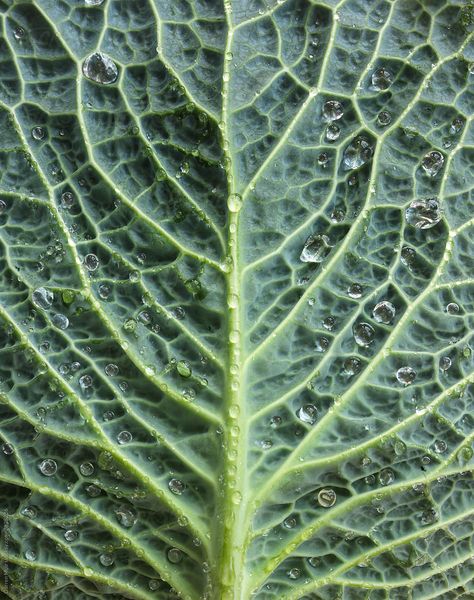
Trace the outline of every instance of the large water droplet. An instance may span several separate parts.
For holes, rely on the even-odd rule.
[[[336,492],[331,488],[324,488],[319,491],[317,497],[317,501],[319,505],[325,508],[329,508],[333,506],[336,502],[337,498]]]
[[[291,568],[287,573],[288,577],[293,580],[295,580],[301,577],[301,570],[295,567],[296,568]]]
[[[352,376],[356,374],[360,371],[362,364],[360,360],[356,357],[349,357],[344,361],[343,366],[344,370],[348,375]]]
[[[414,381],[416,377],[416,373],[414,369],[408,366],[405,366],[398,369],[396,373],[396,377],[399,383],[405,386],[411,385]]]
[[[378,477],[379,481],[379,482],[382,486],[386,486],[392,484],[395,478],[394,474],[392,470],[388,468],[381,470]]]
[[[82,71],[85,77],[97,83],[108,85],[114,83],[118,77],[118,69],[115,63],[107,54],[100,52],[95,52],[87,57],[84,62],[82,67]]]
[[[121,525],[126,528],[131,528],[135,524],[137,520],[137,516],[132,507],[123,504],[118,507],[115,511],[116,518]]]
[[[327,140],[330,141],[336,141],[340,136],[341,131],[340,127],[336,124],[332,123],[327,126],[325,134]]]
[[[440,358],[439,365],[440,370],[445,371],[449,370],[449,369],[452,365],[452,361],[450,357],[446,356],[444,356]]]
[[[382,111],[378,114],[377,119],[377,124],[381,127],[385,127],[389,125],[391,123],[392,119],[391,114],[387,111]]]
[[[311,235],[307,238],[299,259],[303,262],[321,263],[329,253],[332,247],[330,244],[329,239],[326,235]]]
[[[44,459],[39,463],[38,468],[42,475],[49,477],[55,475],[57,471],[57,463],[52,459]]]
[[[167,558],[169,562],[173,564],[177,564],[180,563],[183,557],[181,550],[177,548],[169,548],[167,552]]]
[[[363,137],[356,137],[345,149],[343,155],[343,166],[344,170],[354,170],[366,164],[371,158],[373,149],[369,141]]]
[[[91,476],[94,472],[94,467],[92,463],[90,462],[85,462],[80,465],[79,470],[82,475],[86,477],[87,477]]]
[[[36,126],[32,128],[31,133],[33,139],[38,140],[38,141],[44,139],[45,135],[45,129],[39,126]]]
[[[183,482],[182,481],[175,478],[173,478],[169,481],[168,486],[171,492],[176,495],[180,495],[184,492],[185,486]]]
[[[391,323],[395,317],[396,311],[395,307],[391,302],[387,301],[382,301],[375,305],[373,312],[373,316],[376,321],[380,323],[387,324]]]
[[[123,445],[131,442],[133,438],[132,434],[130,432],[126,431],[122,431],[117,434],[117,441],[119,445]]]
[[[362,297],[363,293],[363,288],[361,284],[357,283],[352,283],[349,287],[347,291],[349,296],[354,299],[358,299]]]
[[[58,328],[58,329],[63,330],[67,329],[69,325],[69,319],[63,314],[59,313],[54,315],[53,314],[52,321],[53,325]]]
[[[99,556],[99,560],[102,565],[107,567],[113,565],[114,561],[114,557],[110,554],[106,553],[104,553]]]
[[[459,305],[456,303],[452,302],[447,304],[446,309],[445,309],[447,313],[451,315],[455,315],[459,313],[460,309]]]
[[[428,176],[433,177],[437,175],[442,168],[444,164],[444,158],[443,154],[438,151],[431,151],[424,156],[422,160],[421,165],[423,169]]]
[[[71,542],[76,540],[77,539],[79,535],[78,531],[74,530],[66,530],[64,533],[64,538],[67,542]]]
[[[26,560],[32,562],[34,562],[35,561],[37,557],[36,552],[30,549],[28,550],[26,550],[24,554]]]
[[[393,82],[393,76],[391,72],[387,69],[384,66],[375,70],[372,75],[371,79],[373,88],[378,91],[382,91],[388,89]]]
[[[363,322],[354,324],[353,329],[353,335],[356,343],[360,346],[365,347],[369,345],[373,342],[375,334],[375,330],[370,324]]]
[[[230,195],[227,202],[229,211],[235,213],[239,211],[241,209],[242,205],[242,197],[238,194],[235,193]]]
[[[419,200],[412,201],[405,212],[405,217],[408,224],[418,229],[428,229],[434,227],[441,219],[442,215],[438,200],[434,197],[429,199]]]
[[[91,254],[87,254],[84,258],[84,265],[87,269],[87,270],[92,272],[96,270],[99,266],[99,261],[98,257],[94,254],[90,253]]]
[[[328,100],[323,106],[323,117],[328,121],[333,121],[341,119],[344,113],[342,103],[336,100]]]
[[[299,419],[304,422],[312,425],[316,422],[317,418],[317,407],[312,404],[305,404],[297,410],[296,414]]]
[[[32,296],[32,300],[33,304],[37,307],[45,310],[51,307],[52,303],[54,299],[54,294],[50,291],[44,288],[45,287],[40,287],[33,291]]]
[[[447,449],[447,443],[443,440],[436,440],[434,443],[434,448],[435,452],[439,454],[444,453]]]

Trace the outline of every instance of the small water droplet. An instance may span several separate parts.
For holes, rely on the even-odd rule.
[[[67,542],[71,542],[76,540],[79,536],[79,535],[78,531],[74,530],[66,530],[64,533],[64,538]]]
[[[114,557],[110,554],[106,553],[100,554],[99,559],[99,560],[102,565],[107,567],[113,565],[114,561]]]
[[[424,511],[421,516],[421,523],[424,525],[429,525],[433,524],[438,521],[439,517],[437,512],[435,509],[431,508]]]
[[[359,359],[355,357],[349,357],[344,361],[343,366],[344,370],[348,375],[352,376],[360,372],[362,364],[360,360],[361,359]]]
[[[291,568],[287,573],[288,577],[293,580],[295,580],[301,577],[301,570],[297,568]]]
[[[434,443],[434,448],[435,452],[439,454],[444,453],[447,449],[447,443],[443,440],[436,440]]]
[[[325,102],[323,106],[323,117],[328,121],[333,121],[341,119],[344,113],[342,103],[336,100],[330,100]]]
[[[122,445],[130,443],[132,441],[133,437],[131,433],[127,431],[122,431],[117,434],[117,441],[119,445]]]
[[[347,291],[348,295],[352,298],[354,299],[358,299],[362,297],[363,293],[363,288],[360,284],[356,283],[352,283],[349,287]]]
[[[369,324],[364,322],[354,324],[352,330],[354,339],[357,344],[362,347],[366,347],[370,345],[374,340],[375,335],[375,331],[373,327]]]
[[[371,77],[372,87],[377,91],[382,91],[388,89],[393,82],[393,76],[391,72],[384,67],[380,67],[374,71]]]
[[[280,416],[276,415],[270,418],[270,426],[275,429],[279,427],[280,426],[282,422],[282,418]]]
[[[132,507],[124,504],[118,507],[115,511],[116,518],[121,525],[126,528],[131,528],[137,521],[137,515]]]
[[[440,358],[439,366],[440,370],[445,371],[449,370],[449,369],[452,365],[452,361],[450,357],[446,356],[444,356]]]
[[[46,133],[44,128],[40,126],[36,126],[32,128],[31,132],[32,138],[38,141],[44,139]]]
[[[316,422],[317,418],[317,409],[315,405],[311,404],[305,404],[297,410],[296,414],[299,419],[305,423],[312,425]]]
[[[107,54],[100,52],[95,52],[87,57],[84,61],[82,68],[82,71],[85,77],[97,83],[108,85],[114,83],[118,77],[118,69],[115,63]]]
[[[177,564],[181,562],[183,557],[183,555],[180,549],[176,548],[169,548],[167,551],[167,558],[169,562],[173,564]]]
[[[438,151],[431,151],[425,155],[422,160],[421,165],[423,169],[428,176],[433,177],[437,175],[442,168],[444,164],[444,158],[443,154]]]
[[[18,26],[14,29],[13,34],[14,38],[18,41],[24,38],[25,34],[25,31],[23,27],[19,26]]]
[[[396,373],[396,377],[399,383],[405,386],[411,385],[414,381],[416,377],[416,373],[414,369],[408,366],[405,366],[398,369]]]
[[[53,302],[54,298],[54,294],[50,291],[44,288],[45,287],[40,287],[33,291],[32,296],[32,301],[35,306],[44,310],[46,310],[50,308]]]
[[[53,476],[56,474],[57,470],[57,463],[52,459],[44,459],[39,463],[38,468],[42,475],[49,477]]]
[[[101,495],[101,489],[97,486],[93,484],[86,486],[86,491],[89,496],[93,498],[97,497]]]
[[[441,219],[442,215],[438,200],[435,198],[429,198],[431,199],[417,200],[410,203],[405,212],[405,217],[408,224],[418,229],[428,229],[434,227]]]
[[[92,386],[93,381],[91,376],[89,375],[84,375],[79,378],[79,384],[82,390],[85,391]]]
[[[341,131],[340,127],[336,124],[332,123],[327,126],[325,133],[325,136],[328,141],[336,141],[340,136]]]
[[[238,194],[235,193],[230,195],[227,202],[229,211],[234,213],[239,212],[242,206],[242,197]]]
[[[377,119],[377,124],[381,127],[385,127],[389,125],[391,123],[392,119],[391,114],[387,111],[382,111],[378,114]]]
[[[366,138],[358,136],[345,148],[343,155],[343,166],[344,170],[354,170],[364,165],[371,159],[372,155],[373,149],[369,141]]]
[[[317,501],[319,505],[325,508],[329,508],[333,506],[336,502],[337,498],[336,492],[331,488],[324,488],[319,491],[317,497]]]
[[[110,285],[105,283],[101,283],[98,287],[98,292],[101,299],[104,300],[108,299],[111,293],[111,287]]]
[[[450,133],[454,135],[460,132],[462,129],[464,125],[464,121],[461,117],[456,117],[452,122],[450,126]]]
[[[307,239],[301,252],[300,259],[302,262],[321,263],[328,255],[332,247],[330,244],[329,239],[326,235],[310,235]]]
[[[457,303],[451,302],[452,303],[448,303],[445,309],[447,313],[451,315],[455,315],[459,313],[460,309],[459,305]]]
[[[381,470],[378,477],[379,481],[379,482],[382,486],[386,486],[392,484],[395,478],[394,474],[392,470],[388,468]]]
[[[288,529],[292,529],[296,526],[297,522],[295,517],[289,516],[291,517],[287,517],[283,522],[283,526]]]
[[[381,301],[374,306],[373,313],[374,320],[380,323],[386,324],[390,324],[393,320],[396,314],[396,310],[394,306],[391,302],[387,301]]]
[[[112,363],[110,363],[105,366],[104,371],[107,376],[112,377],[117,376],[119,373],[119,368],[116,364]]]
[[[171,492],[176,495],[182,495],[185,489],[185,485],[182,481],[175,478],[173,478],[169,481],[168,486]]]
[[[87,269],[87,270],[92,272],[96,271],[99,266],[99,261],[98,257],[94,254],[90,253],[91,254],[87,254],[84,258],[84,265]]]
[[[102,4],[103,4],[104,0],[85,0],[85,4],[88,6],[98,6]]]
[[[59,313],[52,316],[52,324],[56,327],[61,330],[66,330],[69,326],[69,319],[63,314]]]
[[[24,554],[25,558],[27,561],[32,562],[36,561],[37,557],[36,552],[30,549],[28,550],[26,550]]]
[[[181,377],[188,378],[192,375],[192,370],[190,366],[188,361],[183,360],[179,360],[176,365],[176,369],[178,373]]]
[[[2,446],[2,452],[6,455],[12,455],[14,451],[14,448],[12,444],[8,443],[4,443]]]
[[[79,470],[82,475],[86,477],[88,477],[94,473],[94,467],[92,463],[90,462],[85,462],[80,465]]]

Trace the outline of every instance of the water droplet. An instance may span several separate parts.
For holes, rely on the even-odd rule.
[[[434,448],[435,452],[439,454],[444,453],[447,449],[447,443],[443,440],[436,440],[434,443]]]
[[[440,358],[439,366],[440,370],[445,371],[449,370],[449,369],[452,365],[452,361],[450,357],[446,356]]]
[[[386,486],[392,484],[395,478],[394,474],[392,470],[388,468],[381,470],[378,476],[379,482],[382,486]]]
[[[242,206],[242,197],[238,194],[234,194],[229,195],[228,202],[228,207],[229,211],[234,213],[239,212]]]
[[[171,492],[176,495],[182,495],[185,489],[185,484],[181,481],[177,479],[173,478],[169,481],[168,486]]]
[[[105,366],[104,371],[107,376],[112,377],[117,376],[119,373],[119,368],[116,364],[112,363],[110,363]]]
[[[66,530],[64,533],[64,538],[67,542],[71,542],[76,540],[79,536],[79,535],[78,531],[74,530]]]
[[[26,550],[24,554],[26,560],[32,562],[36,561],[37,556],[35,551],[34,551],[30,549],[28,550]]]
[[[363,288],[360,284],[356,283],[352,283],[349,287],[347,291],[349,296],[354,299],[358,299],[362,297],[363,293]]]
[[[56,327],[61,330],[65,330],[68,328],[69,324],[69,319],[63,314],[58,313],[58,314],[53,315],[52,320],[52,324]]]
[[[275,429],[279,427],[280,426],[282,422],[282,418],[280,416],[276,415],[270,419],[270,426]]]
[[[21,510],[21,514],[27,518],[32,519],[36,517],[38,513],[37,509],[33,506],[26,506]]]
[[[438,521],[439,516],[436,510],[432,508],[431,508],[424,511],[421,516],[421,523],[424,525],[429,525],[433,524]]]
[[[176,369],[178,373],[181,377],[188,378],[192,375],[192,370],[188,362],[184,360],[179,360],[176,365]]]
[[[289,516],[291,517],[287,517],[283,522],[283,526],[288,529],[292,529],[296,526],[297,522],[295,517]]]
[[[88,6],[98,6],[102,4],[103,4],[104,0],[85,0],[85,4]]]
[[[136,330],[137,324],[136,320],[133,318],[129,318],[124,321],[123,328],[126,332],[132,333]]]
[[[332,123],[327,126],[325,133],[325,136],[328,141],[336,141],[340,136],[341,131],[340,127],[336,124]]]
[[[181,562],[183,557],[181,550],[177,548],[169,548],[167,552],[167,558],[169,562],[173,564],[177,564]]]
[[[101,283],[98,287],[98,292],[101,299],[106,300],[110,296],[111,292],[111,287],[110,285],[105,283]]]
[[[297,568],[291,568],[287,573],[288,577],[293,580],[300,578],[301,574],[301,570]]]
[[[42,475],[49,477],[53,476],[56,474],[57,470],[57,463],[52,459],[44,459],[39,463],[38,468]]]
[[[408,224],[418,229],[429,229],[436,225],[441,219],[441,211],[438,200],[434,197],[429,199],[419,200],[412,201],[405,212],[405,217]]]
[[[84,258],[84,266],[85,266],[87,270],[92,272],[96,271],[99,266],[99,261],[98,257],[94,254],[90,253],[92,254],[87,254]]]
[[[433,177],[437,175],[442,168],[444,164],[444,158],[443,154],[438,151],[431,151],[425,155],[422,160],[421,165],[423,169],[428,176]]]
[[[336,493],[332,488],[324,488],[319,491],[317,497],[317,501],[319,505],[325,508],[329,508],[333,506],[336,502],[337,498]]]
[[[155,579],[151,579],[148,583],[148,587],[151,591],[155,591],[159,589],[160,585],[160,581]]]
[[[62,208],[66,209],[70,209],[74,204],[74,202],[75,198],[73,193],[69,191],[65,191],[61,196],[61,204]]]
[[[369,324],[364,322],[354,324],[352,330],[354,339],[357,345],[364,347],[370,345],[374,340],[375,335],[375,331],[373,327]]]
[[[377,119],[377,124],[381,127],[385,127],[389,125],[391,123],[392,119],[391,114],[387,111],[382,111],[378,114]]]
[[[39,126],[32,127],[31,134],[33,138],[33,139],[38,140],[38,141],[44,139],[45,135],[45,129]]]
[[[319,557],[311,557],[309,558],[308,559],[308,563],[309,563],[311,567],[315,568],[319,567],[321,561]]]
[[[328,121],[333,121],[341,119],[344,113],[342,103],[336,100],[330,100],[325,102],[323,106],[323,117]]]
[[[132,434],[130,432],[126,431],[122,431],[117,434],[117,441],[119,445],[123,445],[131,442],[133,438]]]
[[[355,357],[349,357],[344,361],[343,366],[344,370],[348,375],[352,376],[360,372],[362,364],[360,360],[361,359],[359,359]]]
[[[399,456],[403,455],[406,451],[406,445],[403,441],[399,440],[397,440],[394,444],[394,451],[397,456]]]
[[[327,164],[329,159],[328,154],[326,153],[320,153],[318,157],[318,163],[323,166]]]
[[[396,373],[396,377],[399,383],[403,384],[405,386],[411,385],[414,381],[416,377],[416,373],[414,369],[408,366],[405,366],[398,369]]]
[[[137,521],[137,516],[132,507],[123,504],[118,507],[115,511],[116,518],[121,525],[126,528],[131,528]]]
[[[85,77],[97,83],[108,85],[114,83],[118,77],[118,69],[115,63],[107,54],[100,52],[95,52],[87,57],[84,62],[82,67],[82,71]]]
[[[375,320],[380,323],[387,324],[391,323],[395,317],[396,311],[395,307],[391,302],[387,301],[382,301],[375,305],[373,312],[373,316]]]
[[[460,309],[459,305],[457,303],[451,302],[452,303],[448,303],[445,309],[447,313],[451,315],[455,315],[459,313]]]
[[[372,87],[377,91],[382,91],[388,89],[393,82],[393,76],[391,72],[384,67],[380,67],[374,71],[371,77]]]
[[[114,557],[110,554],[106,553],[104,553],[99,556],[99,560],[102,565],[107,567],[113,565],[114,561]]]
[[[300,259],[302,262],[321,263],[328,255],[332,247],[329,242],[329,238],[325,235],[310,235],[307,239],[301,252]]]
[[[450,133],[454,135],[455,134],[459,133],[462,129],[464,125],[464,121],[461,117],[456,117],[452,122],[450,126]]]
[[[4,443],[2,446],[2,451],[5,455],[9,455],[13,454],[14,450],[14,448],[12,444],[8,443]]]
[[[317,407],[312,404],[305,404],[297,410],[296,414],[299,419],[304,422],[312,425],[316,422],[317,418]]]
[[[84,375],[79,378],[79,384],[82,390],[85,391],[92,386],[93,381],[91,376],[89,375]]]
[[[354,170],[366,164],[371,158],[373,149],[369,141],[363,137],[356,137],[345,149],[343,155],[343,166],[344,170]]]
[[[14,29],[13,34],[14,38],[18,41],[22,39],[25,35],[25,29],[20,26],[18,26]]]
[[[82,475],[86,477],[87,477],[91,476],[94,472],[94,467],[92,463],[90,462],[85,462],[80,465],[79,470]]]
[[[45,287],[40,287],[33,291],[32,296],[32,301],[35,306],[44,310],[46,310],[50,308],[54,299],[54,294],[50,291],[44,288]]]

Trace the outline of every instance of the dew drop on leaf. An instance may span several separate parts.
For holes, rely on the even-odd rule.
[[[21,510],[21,514],[27,518],[32,519],[34,519],[37,515],[37,509],[33,506],[26,506]]]
[[[137,516],[132,507],[123,504],[118,507],[115,511],[116,518],[121,525],[126,528],[131,528],[137,521]]]
[[[61,204],[62,208],[66,209],[70,209],[74,204],[74,199],[75,201],[74,195],[73,193],[69,191],[65,191],[61,196]]]
[[[377,124],[381,127],[385,127],[389,125],[391,123],[392,119],[391,114],[387,111],[382,111],[378,114],[377,119]]]
[[[344,370],[348,375],[352,376],[360,372],[362,363],[361,362],[357,357],[349,357],[344,361],[343,366]]]
[[[293,580],[295,580],[301,577],[301,570],[295,567],[295,568],[290,569],[287,573],[288,577]]]
[[[13,34],[14,38],[18,41],[24,38],[25,34],[25,31],[23,27],[19,26],[18,26],[14,29]]]
[[[94,473],[94,467],[92,463],[90,462],[85,462],[80,465],[79,470],[82,475],[86,477],[88,477]]]
[[[340,136],[341,131],[340,127],[336,124],[332,123],[327,126],[325,133],[326,139],[329,141],[336,141]]]
[[[183,557],[181,550],[177,548],[169,548],[167,551],[167,558],[169,562],[173,564],[177,564],[181,562]]]
[[[71,542],[76,540],[79,536],[79,535],[78,531],[74,530],[66,530],[64,533],[64,538],[67,542]]]
[[[311,235],[307,238],[299,259],[303,262],[316,263],[321,263],[326,258],[332,247],[329,242],[329,238],[325,235]]]
[[[179,375],[184,378],[189,378],[192,374],[192,370],[188,362],[184,360],[179,360],[176,365],[176,369]]]
[[[101,495],[101,489],[97,486],[93,484],[86,486],[86,491],[89,496],[93,498],[97,497]]]
[[[88,6],[98,6],[102,4],[103,4],[104,0],[85,0],[85,4]]]
[[[372,158],[372,146],[366,138],[362,137],[356,137],[345,149],[343,155],[343,166],[344,170],[354,170],[366,164]]]
[[[384,67],[380,67],[374,71],[371,77],[372,87],[378,91],[382,91],[388,89],[393,82],[393,76],[391,72]]]
[[[428,176],[433,177],[437,175],[442,168],[444,164],[444,158],[443,154],[438,151],[431,151],[425,155],[422,160],[421,165],[423,169]]]
[[[105,366],[104,371],[107,376],[112,377],[117,376],[119,373],[119,368],[116,364],[112,363],[110,363]]]
[[[234,194],[229,195],[228,202],[228,207],[229,211],[234,213],[239,212],[242,206],[242,197],[238,194]]]
[[[79,380],[79,384],[82,390],[84,391],[91,387],[93,382],[91,376],[87,375],[82,375]]]
[[[68,328],[69,324],[69,319],[63,314],[59,313],[54,315],[53,314],[52,321],[53,325],[57,328],[61,330],[65,330]]]
[[[290,516],[291,517],[287,517],[283,522],[283,526],[288,529],[293,529],[296,525],[296,520],[295,518]]]
[[[396,373],[396,377],[399,383],[405,386],[411,385],[414,381],[416,377],[416,373],[414,369],[408,366],[405,366],[398,369]]]
[[[303,422],[312,425],[316,422],[317,418],[317,409],[315,405],[311,404],[305,404],[297,410],[296,414],[299,419]]]
[[[452,303],[448,303],[445,309],[447,313],[451,315],[455,315],[459,313],[460,309],[459,305],[457,303],[451,302]]]
[[[323,106],[323,116],[325,120],[329,121],[333,121],[341,119],[344,113],[342,103],[336,100],[330,100],[325,102]]]
[[[434,449],[437,454],[439,454],[444,453],[447,449],[447,443],[443,440],[436,440],[434,443]]]
[[[100,52],[95,52],[87,57],[83,62],[82,71],[85,77],[97,83],[108,85],[108,84],[112,84],[118,79],[118,69],[115,63],[107,54]]]
[[[396,310],[394,306],[391,302],[387,301],[381,301],[374,306],[373,313],[374,320],[380,323],[386,324],[390,324],[393,320],[396,314]]]
[[[9,455],[13,454],[14,450],[14,448],[12,444],[8,443],[4,443],[2,446],[2,451],[5,455]]]
[[[36,561],[37,557],[36,552],[30,549],[25,551],[24,556],[27,561],[32,562]]]
[[[371,344],[374,340],[375,335],[375,331],[373,327],[369,324],[364,322],[354,324],[353,329],[353,334],[355,342],[361,347],[365,347]]]
[[[349,287],[347,291],[349,296],[350,297],[354,299],[358,299],[362,297],[363,293],[363,288],[360,284],[356,283],[352,283]]]
[[[323,488],[318,492],[317,497],[317,502],[320,506],[324,508],[328,508],[332,507],[336,503],[337,497],[336,492],[331,488]]]
[[[428,229],[434,227],[441,219],[442,215],[438,200],[435,198],[428,198],[430,199],[416,200],[410,203],[405,212],[405,217],[408,224],[418,229]]]
[[[431,525],[438,521],[439,517],[439,516],[436,510],[432,508],[431,508],[424,511],[421,516],[421,523],[424,525]]]
[[[392,484],[395,478],[394,474],[392,470],[388,468],[381,470],[378,477],[379,481],[379,482],[382,486],[386,486]]]
[[[183,482],[177,479],[173,478],[169,481],[168,486],[171,492],[176,495],[180,495],[184,492],[185,486]]]
[[[38,468],[42,475],[49,477],[50,477],[56,474],[57,470],[57,463],[52,459],[44,459],[39,463]]]
[[[110,296],[111,290],[111,286],[105,283],[101,283],[98,287],[98,291],[99,295],[102,300],[106,300]]]
[[[122,431],[117,434],[117,441],[119,445],[123,445],[131,442],[133,438],[132,434],[130,432],[126,431]]]
[[[270,418],[270,426],[275,429],[279,427],[280,426],[282,422],[282,418],[280,416],[276,415]]]
[[[445,371],[449,370],[449,369],[452,365],[452,361],[450,357],[446,356],[444,356],[440,358],[439,365],[440,370]]]
[[[113,565],[114,561],[114,557],[110,554],[106,553],[104,553],[99,556],[99,560],[102,565],[107,567]]]
[[[35,306],[44,310],[46,310],[50,308],[53,302],[54,298],[54,294],[50,291],[44,288],[45,287],[40,287],[33,291],[32,296],[32,301]]]
[[[84,266],[85,266],[87,270],[92,272],[96,271],[99,266],[99,261],[98,257],[94,254],[90,253],[91,254],[87,254],[84,258]]]
[[[45,129],[39,126],[36,126],[32,128],[31,133],[32,138],[38,141],[44,139],[45,135],[46,131],[45,133]]]

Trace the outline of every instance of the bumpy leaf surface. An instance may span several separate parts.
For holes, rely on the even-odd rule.
[[[474,314],[473,272],[474,88],[473,4],[461,0],[177,0],[0,0],[0,410],[1,598],[67,600],[112,599],[312,600],[473,599],[473,537],[474,531],[472,333]]]

